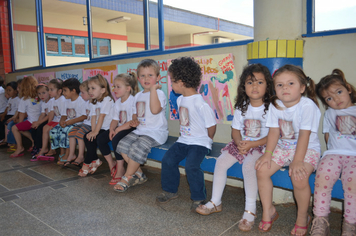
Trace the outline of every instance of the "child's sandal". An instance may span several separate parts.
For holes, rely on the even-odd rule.
[[[239,222],[238,227],[240,230],[246,232],[251,230],[254,224],[254,219],[253,221],[249,221],[246,219],[241,219]],[[247,210],[244,211],[254,216],[255,220],[257,217],[253,212]]]
[[[90,169],[90,165],[84,163],[83,166],[79,171],[78,175],[81,177],[86,177],[88,174]],[[83,167],[88,167],[88,169],[83,169]]]
[[[356,224],[351,224],[347,222],[346,222],[345,218],[343,221],[342,230],[342,235],[340,236],[351,236],[356,235]]]
[[[89,173],[92,174],[94,174],[96,172],[97,168],[101,166],[102,165],[102,161],[99,160],[101,159],[97,159],[97,160],[91,162],[91,168]]]
[[[129,180],[126,176],[122,176],[121,179],[122,180],[115,185],[115,186],[118,185],[122,187],[122,189],[119,189],[114,187],[114,190],[120,192],[125,192],[128,188],[132,186],[137,185],[138,179],[133,177],[133,175]],[[124,180],[126,182],[121,182]]]

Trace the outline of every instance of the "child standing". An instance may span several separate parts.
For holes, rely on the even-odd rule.
[[[91,130],[91,119],[90,112],[92,105],[93,104],[89,101],[90,97],[88,91],[89,87],[88,86],[88,80],[87,80],[80,84],[80,95],[82,98],[86,103],[86,113],[87,117],[83,122],[82,124],[74,126],[71,130],[69,134],[69,155],[67,159],[67,162],[63,165],[66,166],[72,164],[78,166],[82,164],[84,160],[84,153],[85,149],[84,136],[87,133]],[[75,155],[75,151],[77,143],[78,141],[78,156],[76,157]]]
[[[197,91],[200,84],[202,75],[200,66],[191,58],[187,57],[184,57],[173,60],[168,70],[168,74],[172,82],[172,88],[175,93],[182,94],[177,100],[180,117],[180,136],[177,141],[165,154],[162,160],[161,182],[163,191],[156,199],[158,203],[164,203],[178,197],[178,188],[180,179],[179,164],[182,160],[186,159],[185,169],[191,193],[191,198],[193,202],[191,210],[195,210],[197,206],[201,204],[206,198],[206,193],[204,175],[200,166],[205,157],[210,151],[212,147],[213,139],[216,129],[216,124],[215,115],[213,111]]]
[[[41,101],[41,112],[40,116],[37,121],[33,122],[31,128],[30,133],[31,131],[32,138],[34,141],[34,146],[32,147],[31,156],[32,156],[31,161],[37,161],[37,159],[36,155],[42,147],[42,137],[43,129],[44,125],[46,125],[48,121],[48,117],[50,106],[52,102],[49,95],[48,91],[48,86],[44,84],[39,84],[37,87],[38,96]]]
[[[19,114],[19,121],[16,125],[12,126],[12,132],[16,141],[17,146],[15,152],[9,156],[12,158],[15,157],[23,156],[24,148],[22,144],[22,139],[20,131],[23,131],[22,134],[31,140],[33,147],[33,140],[29,131],[31,128],[33,122],[37,121],[41,113],[41,104],[38,98],[37,89],[36,89],[38,82],[33,76],[29,76],[24,78],[21,84],[21,88],[20,93],[23,97],[19,104],[18,110]],[[25,119],[27,115],[27,121]]]
[[[255,168],[255,162],[263,153],[267,139],[268,129],[266,126],[267,112],[270,102],[269,100],[273,90],[272,79],[268,68],[260,64],[253,64],[244,68],[240,78],[240,82],[237,91],[238,96],[236,98],[234,118],[232,122],[232,130],[231,135],[233,139],[227,146],[223,148],[221,154],[217,159],[214,171],[212,197],[210,201],[204,205],[200,205],[196,210],[198,214],[207,215],[216,212],[220,212],[222,208],[221,200],[227,178],[227,170],[238,161],[242,165],[242,169],[244,185],[244,189],[246,194],[245,209],[243,216],[238,225],[239,229],[243,231],[251,231],[256,215],[256,203],[258,191],[256,171]]]
[[[53,150],[61,147],[59,158],[58,165],[64,165],[65,162],[67,162],[67,158],[69,154],[69,141],[68,134],[73,126],[81,124],[86,118],[86,112],[85,108],[86,106],[85,101],[79,96],[80,88],[79,90],[80,83],[76,78],[71,78],[64,81],[62,85],[63,91],[63,95],[67,100],[65,104],[60,112],[61,116],[59,124],[54,127],[50,130],[50,134],[51,146]]]
[[[157,62],[151,59],[144,59],[139,64],[137,68],[138,80],[143,88],[143,90],[136,94],[134,103],[132,120],[130,122],[130,127],[136,127],[136,129],[123,138],[118,145],[116,151],[121,154],[126,162],[128,163],[126,172],[119,182],[114,186],[114,190],[121,192],[126,191],[129,187],[137,184],[141,184],[147,181],[147,178],[140,167],[140,165],[146,162],[148,153],[149,153],[152,147],[164,144],[168,137],[168,130],[167,121],[165,116],[166,102],[166,97],[163,91],[159,90],[162,86],[158,83],[161,77],[160,76],[160,68]]]
[[[313,209],[314,217],[311,235],[330,235],[330,231],[328,219],[328,215],[330,212],[331,192],[335,182],[339,179],[340,173],[344,191],[344,218],[342,230],[342,235],[356,235],[356,213],[355,208],[356,202],[355,185],[356,173],[355,169],[356,159],[356,92],[354,87],[347,82],[342,71],[338,69],[334,69],[330,75],[324,76],[316,86],[316,91],[319,98],[327,109],[324,115],[323,127],[323,131],[328,150],[324,152],[316,173],[314,197],[314,207]]]
[[[104,156],[106,160],[110,163],[109,166],[113,166],[111,170],[111,176],[113,177],[109,184],[113,185],[120,181],[122,176],[125,172],[124,165],[124,161],[122,155],[116,151],[117,146],[120,140],[137,128],[129,126],[132,119],[132,108],[134,105],[134,95],[138,92],[137,78],[135,73],[132,72],[128,74],[120,74],[115,77],[114,82],[114,89],[115,97],[119,99],[115,103],[114,110],[112,120],[110,125],[110,129],[105,131],[99,135],[98,134],[97,142],[99,149]],[[116,159],[116,163],[113,161],[108,143],[111,139]]]
[[[60,117],[61,119],[60,110],[64,109],[65,104],[66,100],[62,93],[62,80],[56,79],[50,80],[48,85],[49,91],[49,96],[53,99],[49,105],[48,123],[43,127],[42,138],[42,147],[38,154],[36,155],[38,160],[54,160],[53,154],[54,156],[56,153],[54,149],[53,151],[49,145],[50,150],[48,150],[49,139],[50,139],[49,135],[49,131],[54,127],[59,124]]]
[[[259,226],[259,230],[263,232],[269,231],[272,227],[273,223],[279,216],[275,208],[272,203],[272,198],[273,184],[271,178],[272,175],[284,166],[289,166],[289,173],[293,186],[294,195],[298,206],[296,223],[291,232],[292,235],[306,235],[308,226],[311,220],[307,213],[311,195],[309,180],[309,176],[317,167],[320,156],[320,145],[317,133],[319,125],[320,114],[314,88],[315,84],[308,76],[307,78],[301,68],[293,65],[285,65],[277,70],[274,74],[273,81],[276,94],[271,100],[272,105],[269,107],[266,125],[269,129],[266,148],[264,153],[256,162],[255,168],[257,169],[258,187],[263,209],[262,221]],[[306,94],[309,98],[304,97]]]
[[[87,151],[83,166],[78,175],[84,177],[89,173],[93,174],[102,163],[99,158],[97,154],[97,136],[110,128],[110,123],[112,119],[112,109],[114,104],[114,100],[111,94],[110,87],[109,83],[107,81],[100,73],[95,76],[90,78],[88,84],[89,89],[88,92],[92,103],[90,115],[91,117],[91,131],[84,135],[84,140]],[[108,162],[110,170],[114,169],[113,159],[107,155],[103,157],[105,157]]]

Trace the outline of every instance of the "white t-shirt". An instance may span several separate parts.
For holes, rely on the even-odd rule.
[[[161,112],[155,115],[151,113],[150,106],[150,92],[145,92],[141,91],[136,94],[133,109],[133,114],[137,115],[138,120],[140,123],[137,127],[133,132],[138,135],[145,135],[150,137],[157,141],[160,145],[161,144],[165,143],[168,137],[168,130],[167,121],[165,116],[166,108],[166,97],[163,91],[157,89],[158,100],[159,98],[160,104],[162,109]]]
[[[91,109],[90,115],[91,117],[95,115],[96,115],[96,122],[97,124],[100,114],[105,114],[104,120],[102,125],[101,129],[107,130],[110,128],[110,124],[112,120],[112,111],[114,104],[114,100],[107,96],[100,102],[95,103],[97,104],[92,104]]]
[[[91,126],[91,114],[90,116],[91,109],[93,104],[88,100],[89,101],[85,101],[86,103],[86,111],[87,119],[84,120],[83,123],[84,124]]]
[[[328,150],[324,152],[323,157],[328,154],[332,154],[347,155],[356,156],[356,106],[351,106],[350,108],[337,110],[330,108],[327,109],[324,115],[323,126],[323,133],[329,133],[329,136],[327,146]]]
[[[46,102],[41,101],[41,113],[45,113],[47,116],[50,111],[54,98],[52,98],[50,99]]]
[[[18,110],[18,106],[20,101],[20,99],[17,95],[17,97],[13,98],[10,97],[8,101],[7,108],[7,115],[15,115],[16,111]]]
[[[5,96],[5,90],[1,85],[0,88],[0,113],[3,113],[5,110],[7,106],[8,99]]]
[[[231,125],[233,129],[240,130],[242,140],[247,140],[254,141],[259,140],[267,136],[269,129],[266,125],[267,117],[267,110],[265,115],[265,104],[258,107],[254,107],[250,104],[249,104],[246,111],[243,116],[241,110],[235,109],[234,117]]]
[[[80,95],[76,100],[72,101],[71,99],[67,99],[64,108],[60,112],[62,116],[67,116],[67,117],[66,121],[80,117],[84,115],[86,116],[86,106],[85,102]],[[78,125],[83,123],[82,122],[78,122],[74,125]]]
[[[118,122],[118,126],[120,126],[126,123],[127,122],[132,120],[132,114],[133,116],[132,109],[133,111],[132,107],[134,106],[134,102],[135,102],[134,96],[130,95],[125,102],[122,103],[120,98],[115,102],[114,109],[113,120],[117,120]]]
[[[317,134],[321,115],[319,108],[316,105],[311,99],[305,97],[301,97],[300,101],[295,105],[291,107],[286,108],[280,100],[277,100],[277,104],[283,109],[279,110],[272,104],[270,104],[267,117],[267,121],[266,126],[272,128],[280,128],[280,137],[277,143],[281,145],[286,149],[295,149],[299,135],[299,130],[310,130],[311,132],[309,139],[308,149],[312,149],[320,153],[320,142]]]
[[[177,100],[180,122],[180,136],[176,142],[183,143],[189,145],[196,145],[203,146],[211,150],[213,141],[208,135],[208,130],[206,129],[216,125],[215,115],[213,111],[210,106],[206,103],[200,94],[194,94],[196,95],[188,96],[184,97],[183,95],[179,96]]]
[[[25,113],[27,113],[27,120],[31,123],[33,123],[35,121],[37,121],[41,113],[41,103],[32,98],[29,98],[25,100],[22,98],[19,103],[18,110],[18,112]]]
[[[51,106],[50,111],[54,111],[54,116],[52,120],[54,122],[59,122],[61,117],[61,110],[65,109],[65,105],[67,100],[63,95],[58,98],[59,99],[54,99]]]

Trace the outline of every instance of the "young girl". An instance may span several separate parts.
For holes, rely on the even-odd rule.
[[[24,148],[22,144],[22,139],[20,131],[25,131],[21,133],[31,140],[33,147],[33,141],[31,135],[29,131],[33,122],[37,121],[40,115],[41,111],[41,105],[38,96],[36,86],[37,88],[37,80],[33,76],[29,76],[24,78],[21,84],[21,88],[20,93],[22,95],[22,99],[19,104],[18,110],[19,114],[19,122],[12,127],[12,132],[14,136],[16,141],[17,147],[14,153],[9,156],[12,158],[21,156],[25,155],[23,154]],[[27,120],[24,120],[27,115]]]
[[[47,85],[45,84],[39,84],[37,87],[38,97],[40,98],[41,102],[41,114],[37,121],[33,122],[31,128],[31,134],[34,141],[34,145],[31,152],[31,157],[32,155],[31,161],[37,161],[37,159],[36,155],[42,147],[42,139],[43,127],[47,124],[48,120],[48,116],[51,104],[52,104],[52,99],[50,100],[49,90]]]
[[[6,129],[7,134],[6,137],[9,148],[8,148],[7,152],[13,153],[16,149],[16,142],[12,132],[12,126],[19,122],[18,121],[19,116],[18,114],[18,110],[16,110],[15,114],[10,118],[7,121],[7,131]],[[17,90],[19,99],[17,105],[17,109],[22,99],[22,96],[20,92],[21,84],[23,79],[19,79],[18,81],[17,79]]]
[[[91,130],[91,119],[90,113],[91,107],[92,105],[90,101],[90,97],[88,91],[88,80],[87,80],[80,84],[80,94],[83,99],[86,103],[86,109],[87,119],[84,120],[82,124],[73,127],[69,133],[68,138],[69,136],[69,155],[67,159],[67,161],[64,165],[64,166],[68,166],[70,164],[76,165],[78,166],[82,164],[84,160],[84,153],[85,149],[84,136],[87,133]],[[75,154],[75,150],[77,142],[78,142],[78,155],[76,158]]]
[[[339,179],[340,173],[344,191],[344,218],[342,231],[342,235],[356,235],[356,213],[355,209],[356,203],[355,183],[356,175],[355,167],[356,161],[356,92],[354,87],[347,82],[342,71],[338,69],[334,69],[331,74],[324,77],[320,81],[316,86],[316,91],[319,98],[327,109],[324,116],[323,127],[323,131],[328,150],[324,152],[323,156],[316,173],[314,197],[314,207],[313,209],[314,217],[311,235],[330,235],[328,216],[330,212],[331,192],[335,182]]]
[[[10,119],[14,116],[17,111],[20,98],[16,95],[18,95],[17,87],[17,83],[13,81],[14,82],[9,82],[6,86],[5,94],[8,99],[7,107],[5,111],[1,117],[0,124],[0,135],[3,135],[4,139],[4,141],[0,143],[0,146],[6,146],[7,144],[7,136],[5,131],[7,130],[6,128],[6,124],[7,124],[9,119]]]
[[[49,133],[52,128],[59,124],[59,122],[61,115],[59,111],[63,109],[66,100],[62,94],[62,80],[57,79],[50,80],[48,85],[49,91],[49,96],[53,99],[49,105],[48,123],[43,127],[42,138],[42,148],[37,155],[37,160],[54,160],[53,154],[54,155],[56,154],[55,150],[51,150],[51,145],[48,146],[49,142]]]
[[[135,73],[132,72],[128,74],[120,74],[115,77],[114,82],[114,89],[115,97],[119,99],[115,103],[113,114],[113,119],[110,125],[110,129],[105,131],[99,135],[98,134],[97,142],[99,149],[109,164],[109,166],[113,166],[111,170],[112,179],[108,184],[115,185],[119,180],[120,182],[121,177],[125,172],[124,165],[124,161],[122,155],[116,152],[117,145],[121,139],[136,128],[130,126],[130,122],[128,122],[132,120],[132,107],[134,104],[134,95],[138,92],[137,78]],[[108,142],[112,139],[112,144],[116,159],[116,162],[112,159],[110,147],[108,146]]]
[[[276,94],[271,100],[272,104],[268,110],[267,121],[266,125],[269,129],[266,148],[264,153],[256,162],[255,168],[257,169],[258,187],[263,209],[262,221],[259,226],[259,230],[263,232],[269,231],[272,227],[273,223],[279,216],[275,208],[272,203],[272,199],[273,184],[271,178],[273,174],[284,166],[289,166],[289,173],[293,186],[294,196],[298,205],[297,214],[297,219],[294,227],[291,232],[292,235],[306,235],[308,226],[311,220],[307,213],[310,200],[311,192],[308,180],[311,173],[316,169],[320,156],[320,145],[317,133],[321,114],[318,105],[314,89],[315,85],[313,81],[305,75],[301,68],[293,65],[285,65],[277,70],[274,74],[273,81]],[[304,97],[306,94],[309,98]]]
[[[236,98],[234,118],[232,124],[232,140],[226,147],[222,149],[222,153],[219,157],[216,162],[214,173],[212,198],[207,204],[201,205],[196,209],[197,213],[204,215],[208,215],[215,212],[220,212],[222,209],[221,199],[227,178],[227,170],[238,161],[242,165],[244,185],[246,195],[245,210],[243,217],[238,226],[242,231],[248,231],[252,229],[256,215],[256,200],[258,192],[256,172],[254,168],[255,162],[263,153],[267,139],[268,129],[266,125],[267,112],[269,104],[269,99],[272,94],[272,79],[268,68],[260,64],[255,64],[245,67],[240,78],[240,82],[238,88],[238,95]]]
[[[82,177],[86,176],[89,173],[93,174],[102,163],[98,157],[97,152],[97,142],[96,138],[97,136],[110,128],[110,123],[112,119],[111,111],[114,104],[114,100],[111,94],[109,83],[106,80],[102,75],[99,74],[95,76],[90,78],[88,86],[89,88],[88,92],[91,99],[92,105],[90,114],[91,118],[91,131],[84,136],[84,140],[87,151],[83,166],[78,175]],[[114,166],[112,162],[113,162],[111,155],[110,156],[111,161],[107,159],[111,171]],[[106,158],[109,156],[105,156]]]

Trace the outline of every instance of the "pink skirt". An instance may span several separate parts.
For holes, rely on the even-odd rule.
[[[235,157],[240,164],[244,163],[243,162],[243,161],[248,154],[252,154],[252,152],[256,150],[257,151],[262,155],[265,147],[265,145],[256,147],[250,149],[248,153],[244,155],[241,154],[237,147],[237,146],[234,141],[230,141],[225,147],[220,150],[223,151],[227,150],[229,154]]]

